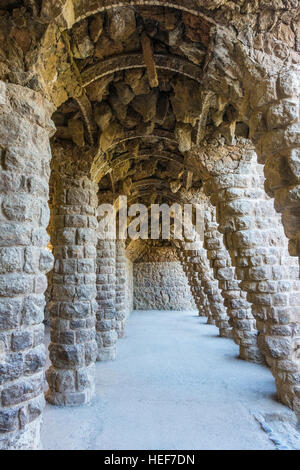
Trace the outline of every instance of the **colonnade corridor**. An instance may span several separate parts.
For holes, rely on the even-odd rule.
[[[238,348],[231,339],[219,337],[217,327],[205,324],[207,319],[199,317],[195,311],[134,311],[128,319],[126,337],[118,342],[118,361],[96,363],[96,394],[91,404],[83,407],[63,408],[46,405],[42,430],[42,444],[44,449],[107,449],[141,449],[177,450],[182,449],[259,449],[270,450],[294,444],[289,421],[293,415],[288,408],[276,401],[276,388],[271,372],[267,367],[238,359]],[[273,432],[272,436],[265,432],[256,418],[266,418],[265,429],[270,428]],[[283,431],[288,430],[289,438]],[[278,440],[276,446],[272,439]]]

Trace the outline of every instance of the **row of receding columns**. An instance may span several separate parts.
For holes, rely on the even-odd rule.
[[[124,337],[124,322],[126,314],[125,289],[125,274],[126,262],[124,242],[98,240],[97,229],[98,185],[92,182],[88,171],[83,168],[68,174],[67,155],[63,155],[64,171],[55,176],[52,198],[51,243],[53,248],[52,253],[47,247],[50,241],[47,229],[49,222],[49,183],[51,154],[49,139],[55,130],[50,118],[53,109],[39,94],[15,85],[0,84],[0,197],[1,201],[0,218],[0,449],[37,449],[40,444],[40,431],[42,412],[45,404],[44,389],[46,355],[44,330],[45,294],[47,287],[47,274],[52,270],[47,309],[50,313],[50,329],[51,339],[49,349],[52,364],[46,373],[49,389],[45,396],[49,402],[56,405],[73,406],[88,403],[93,396],[95,384],[95,360],[114,359],[116,336]],[[122,272],[122,282],[116,284],[116,275]]]
[[[188,261],[187,255],[186,251],[183,246],[183,243],[178,242],[174,244],[178,258],[182,266],[184,272],[188,281],[189,286],[196,306],[199,314],[199,316],[207,317],[208,321],[208,324],[214,324],[214,322],[210,308],[210,304],[201,281],[198,277],[196,271],[192,267]]]
[[[257,157],[251,145],[241,141],[240,145],[226,148],[223,144],[222,158],[224,153],[236,163],[214,175],[206,176],[203,189],[210,199],[205,205],[204,240],[196,243],[179,242],[181,252],[179,256],[191,285],[196,286],[191,289],[197,305],[201,305],[201,293],[198,286],[203,285],[209,305],[208,323],[213,323],[219,328],[220,336],[232,336],[239,347],[241,358],[254,362],[268,363],[276,380],[278,396],[280,400],[300,414],[300,382],[299,378],[300,364],[300,326],[299,317],[300,295],[299,266],[297,260],[289,255],[288,244],[279,214],[275,211],[273,201],[265,194],[263,168],[257,162]],[[216,147],[214,143],[211,148],[206,148],[206,160],[209,154],[212,162],[216,154]]]
[[[224,244],[222,233],[219,230],[218,223],[216,219],[216,208],[207,202],[205,210],[204,225],[204,244],[211,267],[214,273],[214,278],[218,280],[218,284],[227,312],[227,322],[232,326],[231,333],[235,342],[239,347],[240,358],[253,362],[265,362],[257,344],[257,339],[258,333],[256,327],[256,322],[252,314],[251,305],[247,300],[247,293],[240,288],[235,269],[232,265],[231,259],[229,253]]]
[[[54,182],[52,235],[51,239],[55,261],[52,284],[52,297],[50,303],[50,317],[51,339],[49,349],[52,365],[46,374],[49,386],[47,398],[51,404],[70,406],[89,403],[94,392],[95,361],[116,360],[117,339],[123,337],[125,333],[126,294],[126,253],[124,240],[109,240],[98,238],[97,228],[98,186],[87,176],[56,178]]]
[[[46,374],[49,386],[47,397],[48,401],[56,405],[80,405],[90,401],[94,391],[94,366],[98,352],[95,334],[95,316],[98,311],[96,299],[96,250],[97,224],[96,211],[98,203],[97,190],[97,185],[90,181],[88,177],[76,178],[57,178],[55,182],[53,201],[53,227],[51,239],[55,261],[53,277],[52,296],[50,311],[51,340],[49,348],[50,358],[52,365]]]
[[[279,397],[286,404],[299,412],[299,383],[300,359],[299,352],[300,336],[299,317],[300,295],[299,266],[296,258],[291,257],[288,252],[288,242],[285,236],[280,217],[275,211],[273,202],[264,192],[264,178],[262,166],[257,164],[257,157],[252,148],[241,145],[241,147],[228,147],[228,155],[237,154],[233,157],[241,162],[234,171],[207,178],[204,184],[204,190],[216,208],[216,225],[224,237],[224,244],[230,256],[227,260],[234,269],[234,274],[224,271],[218,272],[218,267],[214,266],[225,299],[229,297],[227,302],[228,312],[237,342],[241,339],[240,345],[246,358],[257,361],[264,359],[270,367],[275,378]],[[227,289],[235,286],[227,282],[231,280],[238,281],[239,289],[246,294],[235,299]],[[214,243],[210,246],[207,239],[206,248],[213,248]],[[213,155],[217,149],[211,148]],[[220,237],[211,237],[216,240]],[[214,259],[210,252],[209,257]]]
[[[257,339],[256,321],[252,315],[251,304],[246,299],[247,293],[241,289],[227,249],[225,248],[222,235],[217,228],[216,209],[207,202],[205,209],[205,226],[203,243],[199,238],[192,242],[177,242],[178,255],[184,270],[190,280],[191,291],[197,306],[206,301],[208,306],[206,310],[202,309],[202,315],[207,317],[207,323],[217,327],[221,337],[233,338],[235,342],[239,347],[240,358],[256,363],[265,362],[264,358],[259,349]],[[198,289],[204,285],[202,292]]]
[[[46,373],[49,389],[45,397],[51,404],[69,406],[88,404],[93,397],[95,385],[95,361],[116,360],[117,340],[125,335],[126,293],[126,253],[124,240],[106,239],[99,238],[97,214],[98,203],[98,185],[92,182],[88,175],[74,178],[69,176],[65,178],[60,176],[54,179],[52,234],[51,241],[55,260],[52,281],[50,312],[51,343],[49,347],[51,366]]]

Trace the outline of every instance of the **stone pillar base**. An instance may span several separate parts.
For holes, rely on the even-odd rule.
[[[264,357],[258,348],[258,347],[249,348],[249,347],[246,348],[240,345],[240,350],[239,359],[258,364],[261,364],[266,365],[266,362]]]
[[[51,404],[51,405],[69,407],[85,405],[90,403],[94,395],[94,390],[90,389],[91,390],[87,390],[80,392],[72,392],[63,394],[63,393],[48,391],[46,394],[46,398],[47,402]]]
[[[118,339],[126,338],[125,337],[125,333],[126,321],[125,320],[117,322],[117,331]]]
[[[232,329],[230,329],[224,328],[226,329],[220,328],[220,337],[229,338],[229,339],[233,339],[233,333]]]
[[[41,415],[40,417],[28,424],[27,424],[25,429],[3,435],[0,434],[0,450],[41,450],[40,437],[40,432],[42,420]]]
[[[51,404],[57,406],[76,406],[88,404],[93,398],[95,391],[94,377],[95,375],[95,365],[93,363],[88,367],[75,370],[62,370],[64,369],[56,370],[53,366],[45,373],[50,387],[46,394],[46,400]]]
[[[113,347],[102,347],[102,348],[98,350],[97,362],[101,362],[112,361],[116,360],[117,353],[117,349],[116,346],[111,346]]]

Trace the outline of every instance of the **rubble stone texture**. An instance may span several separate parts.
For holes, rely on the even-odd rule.
[[[97,194],[97,185],[85,177],[75,179],[68,177],[55,181],[53,203],[55,207],[53,217],[54,221],[51,239],[55,261],[53,277],[52,298],[50,309],[51,342],[49,348],[49,353],[52,364],[46,375],[49,386],[46,400],[55,405],[73,406],[89,403],[94,393],[94,365],[97,355],[97,345],[95,335],[95,315],[97,310],[96,293],[96,268],[95,263],[97,218],[96,220]]]
[[[116,240],[103,240],[99,239],[97,244],[96,277],[97,299],[96,322],[96,336],[98,349],[97,361],[114,360],[116,357],[117,328],[116,311],[116,287]]]
[[[244,360],[267,363],[274,375],[279,399],[300,416],[299,348],[300,166],[299,161],[300,33],[298,0],[171,0],[63,0],[31,1],[11,0],[0,4],[0,449],[37,449],[43,402],[45,352],[43,320],[50,322],[51,336],[47,399],[55,405],[70,406],[89,403],[94,393],[94,362],[116,358],[117,339],[125,336],[125,322],[132,308],[134,283],[131,264],[147,263],[147,255],[172,244],[187,279],[197,310],[219,329],[220,335],[234,339]],[[98,208],[101,201],[117,205],[120,196],[127,195],[129,204],[191,204],[203,214],[203,226],[192,246],[184,235],[181,240],[103,240],[99,237]],[[155,281],[140,279],[155,290]],[[175,260],[164,259],[165,265]]]
[[[221,336],[231,336],[231,329],[228,320],[228,318],[221,293],[218,286],[218,282],[214,279],[213,274],[208,261],[206,251],[201,246],[195,247],[190,247],[188,243],[184,248],[186,250],[187,260],[190,265],[190,269],[196,272],[196,276],[200,279],[202,284],[210,306],[211,317],[208,322],[210,324],[218,324],[219,326]]]
[[[125,284],[126,290],[126,319],[128,318],[130,314],[133,310],[133,287],[134,289],[133,280],[133,264],[131,260],[126,257],[126,280]]]
[[[0,82],[0,142],[1,164],[0,183],[1,195],[0,234],[0,424],[0,449],[35,449],[39,447],[41,416],[44,405],[43,391],[46,354],[44,343],[44,327],[43,323],[45,302],[44,295],[47,285],[46,274],[53,266],[53,255],[46,249],[49,239],[46,229],[49,220],[48,195],[48,186],[50,171],[50,158],[49,138],[53,133],[54,127],[50,120],[52,108],[39,94],[23,87]]]
[[[121,240],[117,240],[116,243],[115,264],[116,276],[115,292],[116,310],[116,327],[118,338],[123,338],[125,335],[126,306],[126,252],[125,241]]]

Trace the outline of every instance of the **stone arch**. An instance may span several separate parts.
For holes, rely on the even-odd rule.
[[[113,73],[125,70],[132,69],[146,68],[146,64],[142,54],[134,53],[136,54],[131,54],[113,57],[105,60],[88,68],[82,75],[83,87],[86,87],[95,81]],[[201,69],[188,61],[175,56],[159,54],[154,54],[154,58],[157,69],[165,70],[185,76],[198,82],[202,82]]]
[[[297,162],[299,155],[299,101],[300,91],[299,68],[299,54],[296,48],[296,38],[293,43],[285,43],[285,37],[280,40],[274,40],[274,46],[282,46],[282,57],[271,56],[269,51],[264,50],[263,40],[260,34],[260,40],[262,44],[258,47],[253,38],[241,39],[234,33],[223,27],[217,27],[214,39],[215,46],[207,63],[207,69],[205,75],[205,82],[209,84],[209,88],[219,94],[225,102],[229,103],[238,111],[240,119],[249,125],[250,133],[250,138],[256,149],[258,162],[264,164],[265,188],[269,196],[273,197],[276,210],[282,214],[282,221],[286,236],[290,239],[289,248],[291,255],[299,256],[299,227],[298,209],[300,202],[297,194],[299,178]]]
[[[88,83],[102,76],[121,70],[137,67],[145,67],[141,54],[122,55],[116,58],[112,57],[90,68],[86,73],[81,74],[70,52],[70,43],[66,33],[79,22],[94,16],[98,13],[138,6],[152,5],[164,9],[174,9],[202,21],[196,27],[203,26],[203,36],[207,45],[215,24],[213,18],[198,9],[197,4],[195,9],[189,5],[185,6],[179,3],[151,2],[126,2],[110,3],[104,2],[102,6],[99,2],[88,5],[83,1],[83,5],[73,4],[73,0],[66,0],[57,5],[56,2],[50,2],[42,6],[39,20],[46,25],[44,33],[38,44],[39,51],[35,62],[31,64],[32,68],[30,73],[34,76],[35,84],[39,89],[57,108],[69,98],[81,98]],[[155,54],[158,69],[169,70],[197,80],[201,80],[201,69],[190,61],[181,59],[179,55]],[[64,62],[70,62],[68,69],[60,73],[60,65]],[[73,82],[71,86],[69,80],[72,75]],[[56,52],[52,49],[55,42]]]
[[[106,11],[123,7],[134,6],[157,6],[165,8],[171,8],[183,11],[193,15],[201,17],[211,24],[215,24],[214,20],[199,10],[199,3],[194,0],[182,0],[184,1],[175,0],[168,2],[161,0],[141,0],[119,1],[115,0],[111,1],[105,0],[96,3],[92,0],[85,1],[81,0],[74,7],[66,1],[61,5],[57,6],[55,11],[54,5],[50,3],[50,5],[45,5],[43,16],[47,17],[56,18],[60,21],[62,21],[70,27],[74,23],[103,11]]]
[[[151,158],[156,158],[162,160],[175,161],[184,167],[183,157],[179,155],[169,152],[162,152],[158,155],[156,155],[152,153],[141,153],[137,155],[123,155],[115,158],[110,162],[105,162],[101,170],[101,177],[106,175],[109,171],[114,169],[125,162],[136,159]]]

